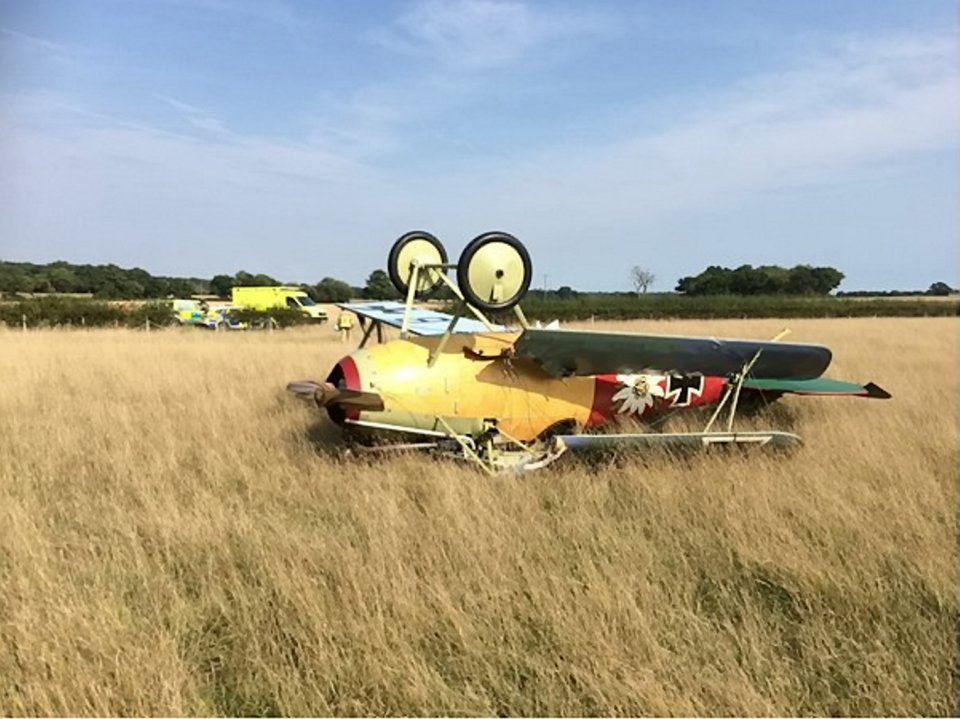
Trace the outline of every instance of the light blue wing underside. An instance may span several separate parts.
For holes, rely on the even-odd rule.
[[[345,303],[337,303],[338,307],[383,324],[397,328],[402,326],[405,307],[403,303],[392,301]],[[420,307],[412,307],[408,330],[413,334],[424,336],[443,335],[453,317],[449,314]],[[455,327],[455,333],[480,333],[491,331],[481,322],[472,318],[460,318]],[[507,328],[502,325],[493,325],[494,331],[503,331]]]

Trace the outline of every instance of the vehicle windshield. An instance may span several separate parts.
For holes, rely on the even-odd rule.
[[[297,298],[302,306],[314,306],[316,303],[308,296],[298,296]]]

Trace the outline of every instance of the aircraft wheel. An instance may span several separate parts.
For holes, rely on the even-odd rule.
[[[447,254],[440,240],[430,233],[423,231],[411,231],[401,236],[393,245],[388,256],[387,269],[392,283],[404,299],[407,295],[411,270],[415,260],[421,265],[438,265],[447,263]],[[445,270],[438,268],[431,268],[418,274],[415,298],[424,299],[434,293],[444,283],[440,276]]]
[[[458,285],[466,300],[476,308],[486,311],[502,311],[511,309],[521,301],[529,288],[533,275],[530,256],[523,244],[515,237],[507,233],[494,231],[482,234],[471,241],[460,256],[457,268]]]

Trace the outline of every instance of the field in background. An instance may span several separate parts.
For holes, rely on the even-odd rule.
[[[4,714],[956,714],[957,332],[956,319],[790,320],[791,340],[825,342],[835,350],[830,376],[876,382],[893,393],[893,400],[793,398],[758,420],[799,432],[807,446],[789,457],[719,456],[680,460],[657,456],[586,466],[571,460],[527,478],[491,478],[466,467],[410,455],[372,464],[337,457],[337,431],[315,410],[284,394],[289,379],[320,378],[346,349],[328,327],[256,333],[0,330],[0,708]],[[770,337],[785,324],[778,320],[597,323],[590,327]]]
[[[908,302],[944,302],[957,304],[959,298],[956,292],[946,295],[934,295],[918,293],[919,294],[889,295],[852,295],[848,294],[842,295],[843,299],[862,301],[874,301],[878,299],[893,301]]]
[[[529,319],[542,321],[627,320],[651,321],[667,319],[695,319],[699,320],[765,318],[935,317],[960,316],[960,297],[843,297],[800,295],[744,296],[732,295],[710,296],[690,296],[668,293],[654,293],[638,296],[628,293],[600,294],[572,294],[566,299],[532,290],[525,298],[523,308]],[[0,327],[16,328],[77,327],[156,327],[170,324],[173,319],[171,302],[157,300],[109,301],[48,296],[18,301],[0,300]],[[268,315],[285,327],[305,321],[299,313],[283,308],[270,310]],[[250,310],[239,310],[233,313],[237,319],[255,322],[267,318]],[[453,303],[441,300],[430,302],[437,309],[453,312]],[[334,306],[322,304],[329,317],[335,317],[341,311]],[[513,315],[509,312],[504,322],[513,322]]]

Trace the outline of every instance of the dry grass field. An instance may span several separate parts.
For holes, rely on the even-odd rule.
[[[315,410],[282,391],[288,379],[321,378],[345,349],[328,328],[242,334],[183,331],[0,331],[0,714],[558,714],[859,714],[949,715],[957,712],[957,322],[949,319],[792,320],[793,340],[826,342],[835,352],[829,376],[875,381],[893,393],[893,400],[791,398],[762,420],[803,434],[807,445],[791,456],[636,457],[589,465],[567,458],[538,475],[489,478],[471,468],[413,455],[366,463],[337,456],[337,431]],[[774,320],[593,325],[769,338],[783,326]]]

